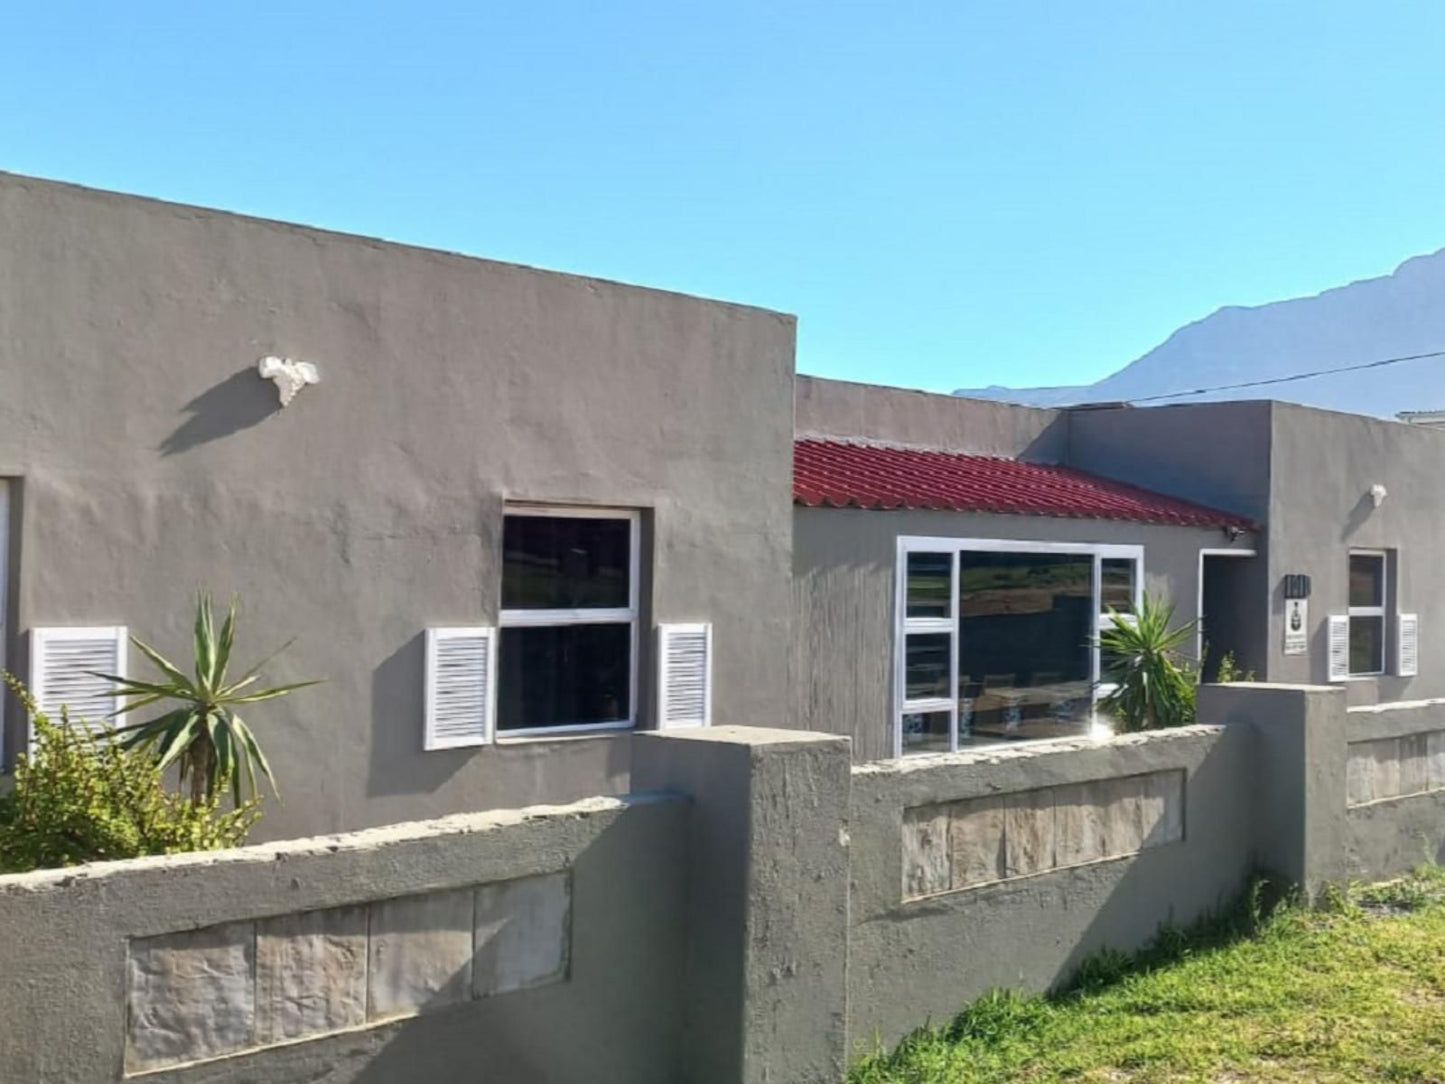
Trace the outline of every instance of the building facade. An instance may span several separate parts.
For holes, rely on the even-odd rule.
[[[775,725],[787,711],[794,318],[772,312],[0,174],[0,473],[7,499],[6,665],[45,683],[33,646],[49,637],[61,672],[70,631],[123,629],[186,662],[195,592],[241,595],[240,665],[295,637],[265,673],[274,682],[319,678],[323,684],[254,708],[251,719],[279,778],[281,801],[269,803],[262,831],[276,837],[379,824],[461,810],[552,802],[627,789],[631,729],[656,725],[659,625],[711,625],[712,716]],[[427,715],[428,630],[482,630],[495,647],[490,734]],[[258,361],[274,355],[316,365],[320,377],[282,409],[275,384],[258,376]],[[7,759],[24,744],[26,721],[7,703]],[[81,697],[76,665],[50,683]],[[466,640],[455,653],[434,642],[432,656],[466,662]],[[129,672],[146,672],[132,651]]]
[[[115,706],[88,669],[146,670],[124,644],[131,634],[184,661],[195,592],[242,597],[241,665],[294,636],[266,677],[324,683],[256,708],[252,720],[281,784],[262,829],[276,838],[628,790],[636,731],[713,723],[802,728],[849,735],[857,761],[1078,734],[1092,726],[1101,665],[1091,641],[1109,608],[1130,609],[1147,591],[1170,601],[1179,621],[1201,619],[1211,666],[1227,651],[1264,681],[1345,682],[1353,705],[1445,696],[1429,645],[1445,610],[1445,583],[1428,550],[1445,526],[1440,430],[1266,402],[1045,410],[794,376],[794,318],[773,312],[0,174],[0,649],[6,667],[30,679],[45,702],[94,721]],[[6,763],[25,747],[28,722],[11,702],[4,713]]]

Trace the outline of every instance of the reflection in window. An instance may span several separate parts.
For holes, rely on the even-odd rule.
[[[948,752],[950,748],[949,730],[950,713],[946,711],[937,712],[905,713],[902,719],[902,744],[905,753],[938,752]]]
[[[1134,606],[1136,561],[1132,558],[1102,558],[1101,563],[1101,611],[1112,609],[1121,613],[1132,611]]]
[[[905,691],[906,698],[910,700],[946,697],[950,695],[949,679],[951,638],[949,633],[935,634],[911,634],[907,637]]]
[[[947,618],[950,614],[952,554],[916,552],[907,554],[906,599],[906,616],[912,618]]]
[[[941,751],[1018,740],[1042,739],[1086,733],[1092,721],[1098,656],[1095,637],[1108,609],[1132,615],[1142,578],[1142,549],[1130,546],[1065,546],[1032,550],[1012,542],[960,541],[951,548],[947,540],[927,539],[916,551],[904,545],[898,569],[903,603],[897,645],[896,736],[901,752]]]
[[[997,552],[964,552],[960,554],[958,678],[960,701],[970,702],[970,743],[1063,736],[1086,730],[1092,710],[1092,634],[1094,623],[1093,557],[1089,554],[1044,554]]]

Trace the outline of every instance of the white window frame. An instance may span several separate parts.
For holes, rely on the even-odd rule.
[[[898,536],[895,567],[894,676],[892,725],[894,757],[903,757],[903,716],[912,714],[946,712],[949,717],[949,752],[958,751],[958,660],[959,646],[957,596],[961,552],[997,552],[1092,555],[1092,601],[1094,645],[1090,648],[1090,703],[1096,703],[1099,695],[1100,653],[1096,640],[1106,618],[1101,601],[1103,558],[1131,559],[1135,562],[1134,607],[1141,605],[1145,570],[1143,545],[1033,541],[1016,539]],[[950,635],[949,697],[907,700],[906,696],[906,644],[909,633],[946,633]],[[914,552],[952,554],[949,606],[950,616],[943,618],[907,618],[907,556]],[[1058,739],[1047,738],[1007,743],[1016,746]]]
[[[1389,551],[1378,549],[1350,548],[1346,563],[1346,591],[1347,613],[1351,626],[1347,633],[1347,643],[1352,642],[1348,634],[1352,629],[1355,617],[1376,617],[1380,618],[1381,640],[1380,649],[1381,669],[1369,671],[1349,671],[1348,679],[1380,677],[1388,673],[1390,661],[1391,634],[1388,620],[1389,598]],[[1349,606],[1349,586],[1348,573],[1350,560],[1358,556],[1378,558],[1380,565],[1380,594],[1381,604],[1377,606]]]
[[[629,670],[629,710],[627,719],[597,723],[582,723],[533,728],[529,727],[504,728],[504,721],[499,709],[493,724],[497,742],[519,741],[541,736],[609,730],[623,730],[635,727],[638,713],[640,562],[640,514],[638,510],[605,507],[517,504],[509,503],[504,506],[504,518],[514,516],[625,520],[629,522],[629,604],[624,608],[540,609],[500,609],[498,629],[514,628],[628,624],[630,629]],[[500,631],[497,642],[498,657],[504,651]],[[499,594],[504,567],[498,583]],[[500,706],[500,688],[498,684],[498,702]]]

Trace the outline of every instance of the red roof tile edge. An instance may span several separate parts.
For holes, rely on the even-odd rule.
[[[794,502],[809,507],[849,507],[880,510],[911,509],[1116,520],[1172,525],[1254,530],[1257,526],[1249,518],[1065,466],[1026,462],[1011,458],[830,439],[806,438],[794,441]]]

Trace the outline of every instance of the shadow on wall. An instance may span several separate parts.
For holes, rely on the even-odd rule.
[[[1232,727],[1200,758],[1184,783],[1183,839],[1149,847],[1131,856],[1101,860],[905,902],[877,915],[852,916],[849,972],[871,976],[868,988],[851,979],[849,1057],[857,1056],[877,1032],[890,1045],[928,1020],[948,1019],[962,1007],[993,989],[1040,991],[1065,987],[1087,960],[1104,949],[1128,953],[1144,948],[1167,925],[1184,925],[1232,904],[1246,885],[1254,863],[1249,767],[1252,744],[1248,726]],[[1094,778],[1113,778],[1174,768],[1171,764],[1128,756],[1115,769],[1089,774]],[[853,862],[869,861],[854,847]]]
[[[1341,542],[1348,541],[1351,537],[1370,517],[1377,509],[1371,494],[1367,491],[1362,495],[1350,512],[1340,534]]]
[[[625,793],[631,765],[631,732],[620,731],[583,737],[530,740],[428,751],[424,749],[425,632],[418,632],[373,671],[371,698],[371,738],[367,785],[368,798],[435,794],[465,770],[471,773],[465,790],[457,790],[445,803],[427,808],[421,815],[436,816],[453,809],[476,810],[572,801],[592,795]]]
[[[670,833],[651,839],[665,849],[650,861],[637,861],[637,837],[614,826],[603,831],[573,863],[569,963],[566,981],[498,994],[461,1005],[443,1003],[378,1035],[381,1043],[362,1070],[347,1078],[358,1084],[401,1084],[412,1081],[590,1081],[641,1084],[675,1080],[681,1027],[681,985],[685,944],[681,923],[684,832]],[[464,974],[449,985],[470,986],[472,976]]]
[[[163,456],[175,455],[199,445],[225,437],[258,424],[280,410],[275,388],[270,382],[262,380],[253,366],[247,366],[185,404],[182,411],[190,416],[162,442],[158,449]]]
[[[1065,464],[1068,460],[1068,447],[1069,415],[1062,413],[1049,422],[1045,427],[1017,456],[1021,461],[1052,464]]]
[[[419,632],[376,667],[372,681],[371,751],[367,787],[368,797],[432,792],[444,785],[479,752],[475,747],[424,751],[425,632]]]
[[[1128,861],[1101,909],[1095,914],[1053,976],[1050,988],[1068,985],[1083,964],[1105,948],[1132,953],[1145,947],[1167,927],[1185,927],[1235,906],[1257,865],[1250,810],[1248,771],[1253,736],[1248,727],[1235,727],[1212,747],[1185,782],[1184,840],[1140,852]]]

